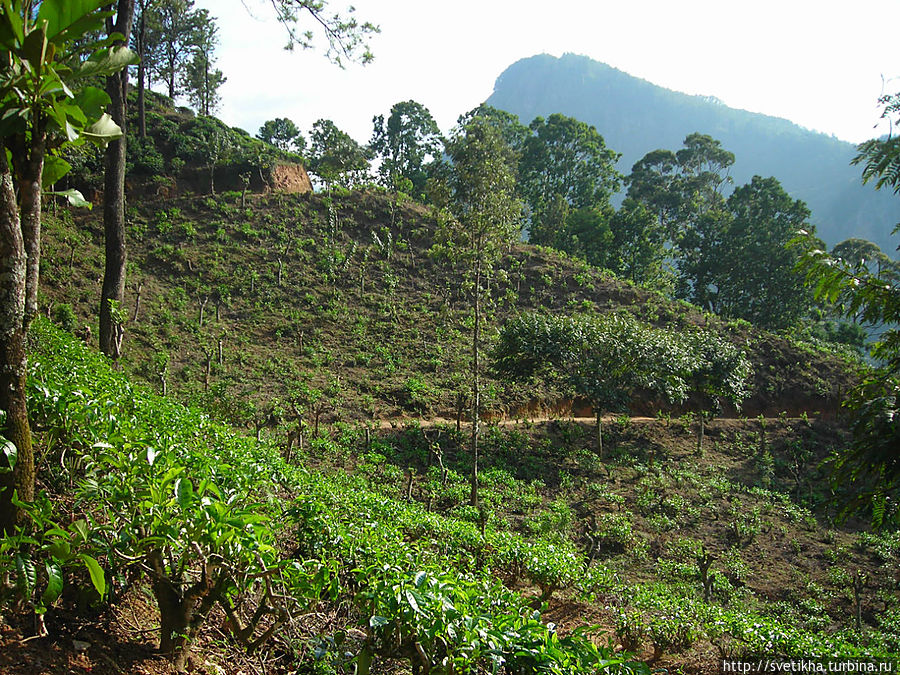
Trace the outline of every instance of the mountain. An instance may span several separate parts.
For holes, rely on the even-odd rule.
[[[622,154],[617,168],[627,176],[632,165],[646,153],[659,148],[678,150],[687,135],[697,131],[713,136],[737,157],[731,172],[736,186],[750,181],[753,175],[775,176],[791,195],[808,203],[820,236],[831,246],[853,236],[876,242],[887,254],[896,256],[896,242],[891,242],[890,232],[900,219],[900,199],[887,192],[882,193],[861,184],[861,168],[850,164],[857,151],[855,145],[799,126],[787,120],[727,107],[712,96],[693,96],[666,89],[581,55],[567,54],[559,58],[544,54],[519,60],[499,75],[487,104],[514,113],[526,124],[536,117],[558,112],[594,125],[612,149]]]

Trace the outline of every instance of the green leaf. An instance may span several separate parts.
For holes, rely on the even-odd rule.
[[[39,22],[43,20],[47,20],[47,38],[55,37],[64,31],[72,29],[68,39],[79,37],[86,31],[81,27],[97,21],[100,16],[88,16],[102,7],[108,0],[44,0],[40,4],[37,18]]]
[[[193,487],[189,479],[184,478],[180,478],[176,481],[174,490],[177,502],[183,508],[187,508],[193,499],[194,494]]]
[[[0,473],[11,471],[15,468],[18,456],[18,451],[16,446],[12,442],[0,437],[0,454],[5,456],[8,468],[0,467]]]
[[[386,626],[391,622],[385,617],[376,615],[372,615],[369,620],[369,626],[374,628]]]
[[[79,554],[79,557],[85,565],[88,570],[90,577],[94,587],[102,597],[105,595],[106,587],[105,575],[98,562],[93,558],[85,554]]]
[[[93,204],[85,199],[82,193],[73,188],[63,191],[50,191],[43,193],[49,195],[65,197],[71,206],[92,210]]]
[[[420,571],[415,575],[414,579],[414,583],[417,588],[421,588],[425,581],[427,577],[427,573],[424,571]]]
[[[121,46],[101,50],[84,62],[75,74],[76,77],[81,78],[111,75],[130,65],[136,65],[139,61],[138,55],[127,47]]]
[[[26,597],[30,597],[36,585],[36,581],[37,575],[34,563],[31,559],[23,557],[17,554],[15,558],[17,573],[17,582]]]
[[[52,155],[47,155],[44,160],[44,164],[42,176],[42,186],[45,190],[51,187],[71,170],[71,165],[65,160],[59,157]]]
[[[12,6],[11,0],[3,0],[2,5],[3,12],[0,12],[0,44],[11,51],[24,40],[23,25],[22,19],[18,12]]]
[[[46,56],[47,44],[46,34],[40,28],[32,31],[25,37],[22,47],[22,51],[25,57],[37,74],[42,72]]]
[[[41,601],[46,608],[55,601],[61,595],[63,588],[63,575],[60,566],[55,563],[46,562],[45,566],[48,576],[48,584],[42,595]]]
[[[152,466],[158,454],[155,448],[151,447],[147,447],[146,454],[147,460],[150,466]]]
[[[86,86],[77,93],[73,101],[74,105],[80,109],[87,118],[94,119],[100,117],[111,100],[107,92],[99,88],[90,86]]]
[[[108,113],[104,113],[95,123],[87,127],[82,131],[82,135],[93,143],[105,148],[109,142],[122,137],[123,133],[122,129],[116,124]]]

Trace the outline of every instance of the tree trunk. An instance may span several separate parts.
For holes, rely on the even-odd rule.
[[[19,168],[18,184],[21,203],[21,227],[27,259],[26,263],[24,328],[26,332],[38,311],[37,302],[41,248],[41,213],[42,181],[45,147],[45,122],[38,120],[35,125],[25,165]]]
[[[603,450],[602,427],[602,410],[599,409],[595,409],[596,421],[596,448],[598,456],[602,461],[603,457]]]
[[[110,143],[106,151],[105,162],[104,206],[105,268],[100,307],[99,328],[99,347],[104,354],[117,361],[120,355],[123,331],[122,327],[113,315],[111,302],[122,303],[124,296],[126,260],[124,204],[125,200],[125,184],[126,142],[124,137]],[[109,110],[111,117],[125,131],[127,79],[127,68],[107,78],[107,92],[111,99]],[[127,40],[131,32],[134,10],[134,0],[119,0],[117,9],[115,26],[108,20],[108,33],[116,32],[122,34]]]
[[[698,455],[702,453],[705,434],[705,416],[702,411],[699,415],[699,423],[697,443],[696,452]]]
[[[138,110],[139,132],[140,137],[143,141],[147,137],[146,124],[145,95],[146,68],[145,64],[146,42],[146,6],[146,1],[142,5],[138,33],[138,47],[140,60],[138,66],[138,87],[137,98]]]
[[[470,505],[478,507],[478,477],[479,449],[478,445],[480,414],[479,350],[480,326],[480,294],[481,270],[480,261],[476,264],[475,277],[474,318],[472,352],[473,376],[472,409],[472,426],[471,449],[473,463],[471,477]]]
[[[14,469],[10,472],[6,454],[0,451],[0,534],[11,533],[22,515],[12,502],[13,490],[20,501],[32,501],[34,497],[34,462],[30,427],[28,421],[26,399],[25,305],[27,258],[11,169],[7,162],[5,145],[0,141],[0,278],[4,282],[0,286],[0,409],[6,412],[5,422],[0,429],[0,433],[17,448],[17,458]]]

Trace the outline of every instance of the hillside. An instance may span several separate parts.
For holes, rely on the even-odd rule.
[[[44,227],[41,305],[57,327],[42,319],[32,329],[29,395],[43,497],[20,546],[0,548],[0,572],[15,580],[27,599],[5,607],[0,630],[0,670],[24,674],[172,672],[159,650],[174,650],[176,666],[207,675],[468,672],[650,675],[650,667],[707,675],[717,671],[722,657],[898,654],[897,533],[871,534],[863,523],[836,520],[843,488],[828,483],[828,460],[849,441],[836,412],[860,365],[816,343],[723,320],[546,249],[518,243],[508,246],[490,283],[486,353],[503,322],[526,311],[594,315],[623,310],[655,326],[712,330],[747,350],[754,372],[750,397],[741,410],[727,410],[708,426],[705,445],[698,447],[695,414],[640,394],[605,420],[605,451],[598,453],[586,404],[547,381],[510,383],[486,373],[478,507],[470,506],[467,385],[471,325],[465,278],[441,235],[441,214],[404,196],[376,189],[286,193],[264,184],[210,194],[195,191],[203,166],[176,165],[177,171],[149,181],[133,176],[127,211],[129,250],[124,356],[117,369],[95,351],[91,333],[102,271],[101,214],[48,209]],[[190,132],[196,119],[160,117]]]
[[[124,310],[128,317],[124,364],[127,370],[155,386],[196,401],[205,400],[238,423],[251,424],[254,408],[297,394],[302,386],[331,391],[331,403],[322,410],[326,418],[383,419],[402,417],[457,417],[458,394],[467,392],[464,375],[468,357],[467,300],[456,279],[460,273],[435,245],[437,224],[430,210],[405,198],[378,192],[250,196],[241,210],[241,194],[232,191],[215,197],[147,198],[133,201],[129,207],[131,272]],[[524,311],[542,309],[551,312],[602,312],[623,308],[652,323],[671,326],[710,325],[748,349],[755,366],[754,390],[743,411],[747,415],[809,412],[834,414],[855,368],[818,347],[756,331],[740,321],[729,325],[692,307],[636,287],[551,250],[520,244],[511,247],[492,286],[494,326]],[[43,278],[50,314],[63,315],[69,328],[91,325],[96,301],[96,281],[102,274],[102,227],[96,214],[67,215],[47,224]],[[563,392],[493,381],[487,407],[497,417],[570,407]],[[664,404],[636,401],[634,410],[654,415]]]
[[[894,196],[861,184],[859,167],[849,165],[856,152],[855,145],[802,128],[788,121],[728,107],[707,97],[692,96],[665,89],[583,56],[568,54],[558,58],[545,54],[519,60],[499,76],[487,104],[516,114],[525,125],[536,117],[559,112],[595,126],[610,148],[623,154],[617,169],[626,176],[635,162],[648,152],[660,148],[676,151],[686,136],[694,132],[710,134],[737,157],[731,173],[737,186],[749,182],[753,175],[775,176],[793,197],[805,201],[812,210],[812,221],[829,247],[853,236],[876,242],[889,256],[896,257],[895,245],[890,242],[890,233],[900,218],[900,206]]]

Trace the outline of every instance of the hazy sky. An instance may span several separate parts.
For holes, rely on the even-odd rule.
[[[900,0],[758,0],[754,2],[727,0],[453,0],[355,0],[357,17],[380,25],[382,32],[370,41],[376,60],[366,67],[351,64],[343,71],[315,51],[284,52],[285,31],[274,19],[269,0],[195,0],[219,20],[221,44],[218,65],[227,76],[219,115],[227,122],[255,134],[264,120],[289,116],[306,133],[315,120],[328,117],[362,143],[370,139],[374,114],[387,114],[394,103],[412,98],[426,106],[446,133],[458,117],[490,96],[495,79],[511,62],[539,53],[580,53],[670,89],[718,97],[730,106],[787,118],[806,127],[857,143],[871,136],[879,115],[876,100],[884,91],[900,90],[900,73],[894,33],[900,14]],[[331,0],[330,5],[343,10],[347,5]]]

